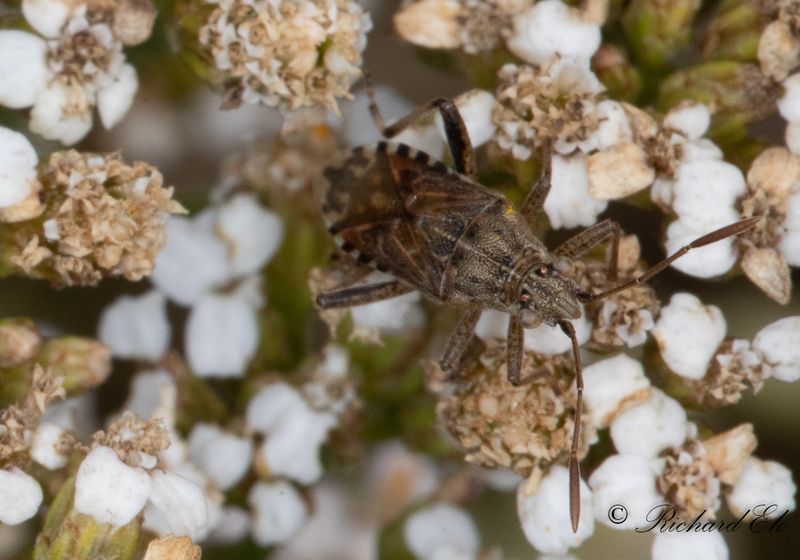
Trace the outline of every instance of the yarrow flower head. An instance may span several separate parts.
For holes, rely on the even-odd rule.
[[[164,244],[164,227],[168,215],[185,211],[172,197],[172,188],[163,187],[161,174],[153,167],[140,162],[129,165],[116,154],[95,154],[68,151],[53,153],[40,168],[38,179],[37,213],[25,220],[6,226],[3,234],[12,248],[6,258],[25,273],[47,278],[57,285],[93,285],[106,276],[121,275],[131,280],[139,280],[153,270],[156,256]]]
[[[72,2],[65,0],[24,0],[21,8],[27,22],[39,35],[19,30],[0,30],[0,103],[12,108],[31,108],[30,129],[48,139],[57,140],[68,146],[82,139],[92,127],[92,110],[96,105],[104,128],[111,128],[123,117],[130,107],[138,86],[137,72],[125,59],[122,46],[141,43],[149,37],[156,13],[149,0],[139,1],[110,2],[106,0],[88,0],[84,2]]]
[[[338,110],[337,97],[349,96],[349,89],[354,80],[361,75],[361,54],[366,45],[366,34],[371,28],[371,19],[356,2],[349,0],[300,0],[284,1],[206,0],[216,5],[198,35],[201,46],[206,49],[225,91],[225,107],[235,107],[242,103],[259,103],[288,110],[318,105]]]

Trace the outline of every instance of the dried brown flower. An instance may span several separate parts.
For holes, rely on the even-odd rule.
[[[106,276],[121,275],[130,280],[138,280],[152,272],[157,254],[164,245],[164,226],[169,213],[185,212],[182,206],[171,198],[173,190],[162,186],[162,176],[155,168],[140,162],[128,165],[115,154],[102,155],[81,153],[72,150],[54,153],[39,174],[43,188],[42,195],[48,209],[39,219],[15,224],[4,232],[17,252],[5,257],[29,275],[48,278],[56,285],[93,285]]]
[[[160,418],[151,418],[147,420],[141,420],[128,411],[119,419],[111,424],[106,430],[97,432],[92,436],[93,447],[106,446],[114,450],[122,461],[131,466],[139,466],[155,458],[170,445],[170,439],[166,428]]]
[[[506,381],[505,347],[491,339],[479,360],[465,364],[452,383],[441,383],[438,396],[437,413],[442,423],[466,452],[466,461],[488,467],[508,467],[525,476],[568,459],[574,423],[573,414],[577,394],[572,387],[573,367],[571,358],[565,355],[547,356],[526,352],[523,359],[522,371],[523,385],[516,387]],[[429,362],[427,368],[430,377],[442,379],[444,374],[436,363]],[[585,455],[589,436],[584,428],[579,456]]]
[[[366,44],[366,33],[371,27],[371,20],[356,2],[349,0],[302,0],[255,5],[243,0],[220,1],[198,33],[200,45],[207,50],[225,88],[225,108],[233,108],[242,103],[259,103],[290,110],[318,104],[337,110],[337,97],[349,96],[349,87],[361,73],[361,54]]]
[[[728,338],[722,343],[717,351],[705,376],[698,380],[684,379],[689,391],[700,406],[707,407],[717,407],[724,406],[738,402],[746,389],[751,389],[755,395],[761,388],[765,377],[764,364],[758,352],[751,347],[751,343],[746,340]]]
[[[665,496],[669,502],[676,506],[679,517],[694,518],[706,510],[708,516],[712,518],[720,503],[720,481],[714,469],[708,460],[708,453],[702,441],[694,439],[688,439],[681,447],[673,449],[667,456],[665,466],[662,473],[657,479],[657,487]]]
[[[6,368],[16,366],[33,358],[39,350],[41,343],[41,338],[35,326],[31,320],[23,318],[0,319],[0,368]]]

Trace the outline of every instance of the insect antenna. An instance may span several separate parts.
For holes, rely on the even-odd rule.
[[[562,320],[558,324],[562,331],[570,338],[571,342],[575,367],[575,378],[577,397],[575,411],[574,424],[569,463],[569,485],[570,519],[573,532],[577,533],[580,515],[580,469],[578,457],[578,453],[580,438],[580,431],[583,407],[583,397],[584,385],[582,373],[582,368],[579,350],[579,345],[573,325],[568,320]]]
[[[637,277],[604,291],[592,294],[587,292],[578,293],[578,300],[583,303],[587,303],[600,300],[636,285],[640,285],[666,268],[674,261],[688,253],[689,251],[741,233],[753,227],[762,218],[759,216],[748,218],[713,231],[694,240],[663,260],[653,266]]]

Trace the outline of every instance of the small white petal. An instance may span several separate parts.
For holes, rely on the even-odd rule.
[[[517,509],[523,531],[528,541],[539,551],[546,554],[563,555],[570,548],[577,547],[594,532],[594,518],[592,512],[592,493],[589,487],[584,481],[580,479],[580,516],[577,534],[572,531],[569,509],[569,474],[567,468],[560,466],[555,466],[543,477],[536,492],[527,496],[525,490],[527,480],[520,484],[517,495]]]
[[[746,187],[745,177],[738,167],[723,161],[706,159],[696,159],[684,163],[679,167],[674,188],[673,208],[680,218],[698,229],[710,231],[736,221],[740,218],[739,214],[733,207],[738,197],[744,194]]]
[[[779,248],[789,266],[796,266],[800,267],[800,188],[797,191],[790,195],[788,200],[787,215],[783,223],[785,230],[779,244]]]
[[[616,529],[633,529],[644,526],[650,511],[664,502],[664,497],[656,490],[656,474],[647,458],[637,455],[611,455],[598,467],[592,473],[589,479],[589,485],[592,490],[592,502],[595,518],[603,524]],[[612,509],[615,505],[622,505],[627,511],[627,519],[617,515]]]
[[[418,327],[423,323],[424,319],[419,302],[421,298],[419,292],[414,291],[394,298],[352,308],[350,312],[354,323],[359,327],[366,329],[373,329],[391,331],[398,331]]]
[[[411,452],[400,440],[380,444],[372,454],[367,474],[368,494],[375,498],[374,503],[381,518],[392,518],[410,504],[432,494],[439,484],[439,474],[433,461],[425,455]]]
[[[606,150],[618,144],[633,141],[633,134],[629,119],[622,104],[616,101],[610,100],[606,100],[599,102],[596,108],[596,113],[600,120],[596,134],[597,150]]]
[[[777,102],[778,109],[783,118],[790,122],[795,122],[800,121],[800,73],[796,73],[786,78],[782,83],[784,94]]]
[[[407,519],[403,527],[403,534],[407,547],[418,560],[435,560],[441,558],[459,558],[468,559],[475,558],[479,552],[480,540],[476,525],[470,516],[464,511],[452,505],[444,503],[438,503],[428,507],[418,510]]]
[[[205,535],[209,522],[209,514],[204,491],[195,483],[184,477],[169,471],[155,470],[151,473],[152,485],[152,491],[150,495],[150,500],[155,508],[163,514],[166,525],[165,534],[185,535],[197,541]]]
[[[37,174],[36,167],[38,162],[38,158],[33,147],[26,137],[20,133],[0,126],[0,208],[11,206],[25,199],[31,193],[31,183],[36,180]]]
[[[565,157],[558,154],[553,154],[552,187],[543,206],[553,228],[570,228],[580,226],[589,226],[596,222],[598,214],[602,212],[607,206],[607,201],[598,200],[591,197],[589,193],[589,180],[586,155],[581,152],[569,157]]]
[[[213,286],[226,280],[229,275],[226,245],[213,233],[213,223],[215,219],[213,212],[208,211],[198,215],[193,219],[177,216],[171,216],[166,225],[166,243],[156,260],[156,266],[151,277],[152,281],[173,300],[182,305],[189,305],[199,300],[202,295]]]
[[[647,458],[654,458],[665,449],[679,446],[687,438],[688,426],[686,413],[680,404],[657,389],[653,388],[649,399],[634,406],[620,413],[610,426],[610,433],[616,449],[621,454],[638,455]]]
[[[657,532],[652,546],[652,560],[727,560],[729,556],[727,544],[719,532]]]
[[[32,459],[47,468],[52,470],[62,468],[67,462],[68,457],[59,452],[55,447],[60,443],[62,436],[66,433],[65,429],[57,425],[45,422],[39,425],[33,435],[30,452]]]
[[[192,307],[187,324],[185,336],[187,357],[192,370],[199,376],[240,377],[257,348],[259,337],[259,326],[255,309],[246,302],[234,296],[208,294]]]
[[[30,519],[36,514],[43,499],[43,492],[38,482],[31,476],[15,467],[8,469],[0,469],[0,523],[11,525],[16,525]]]
[[[253,444],[252,439],[237,437],[212,424],[198,423],[192,429],[188,441],[192,461],[212,479],[220,490],[225,491],[234,486],[245,475],[249,468],[253,451]]]
[[[532,329],[525,329],[524,334],[525,348],[538,353],[547,354],[559,354],[571,349],[571,341],[559,327],[553,327],[542,324]],[[510,314],[495,310],[485,310],[475,328],[475,334],[484,339],[495,338],[504,340],[507,336],[508,323]],[[579,344],[583,344],[588,341],[591,335],[591,325],[583,313],[580,318],[570,321],[575,329]]]
[[[135,68],[131,65],[126,63],[121,68],[119,72],[108,85],[99,89],[97,96],[97,106],[102,125],[107,129],[114,127],[124,116],[130,108],[138,88],[138,78]]]
[[[715,306],[704,306],[697,297],[688,293],[678,293],[673,295],[668,306],[664,307],[652,332],[658,343],[663,359],[674,372],[689,379],[700,379],[705,375],[712,357],[725,336],[726,322],[720,310]]]
[[[70,1],[60,0],[22,0],[22,11],[25,18],[30,25],[44,37],[53,38],[58,38],[70,15],[71,5]]]
[[[27,32],[16,30],[0,30],[0,104],[14,109],[29,107],[33,105],[40,93],[44,90],[50,75],[46,62],[46,42],[39,37]]]
[[[677,107],[669,111],[665,117],[663,122],[664,126],[683,133],[690,139],[697,139],[703,136],[709,127],[711,115],[709,110],[703,103],[694,103]]]
[[[682,147],[682,162],[689,162],[695,160],[723,160],[723,151],[710,140],[706,138],[700,138],[683,142],[679,142]]]
[[[262,207],[254,196],[247,194],[238,194],[225,203],[217,212],[217,225],[220,235],[229,249],[232,275],[244,275],[256,272],[270,260],[278,249],[283,238],[283,226],[279,217],[274,213]]]
[[[800,154],[800,121],[787,123],[785,134],[785,142],[787,147],[792,153],[796,155]]]
[[[304,525],[308,518],[308,512],[304,501],[294,486],[285,481],[278,481],[273,483],[259,482],[252,487],[248,495],[248,502],[253,510],[254,515],[252,531],[254,540],[261,546],[268,546],[284,542],[294,534]]]
[[[478,147],[491,139],[497,127],[492,120],[492,114],[495,104],[495,97],[488,91],[475,89],[456,97],[454,101],[464,122],[473,147]],[[441,114],[437,112],[435,118],[436,125],[442,140],[447,141]]]
[[[235,506],[227,506],[222,509],[222,517],[208,536],[208,542],[215,544],[230,545],[241,542],[249,533],[252,521],[248,512],[242,508]]]
[[[597,362],[586,367],[583,372],[585,386],[584,395],[587,412],[590,416],[592,425],[599,428],[607,426],[614,417],[620,410],[621,405],[631,405],[649,396],[650,381],[644,374],[644,370],[640,362],[624,354],[619,355]]]
[[[752,515],[767,515],[771,518],[777,518],[786,511],[792,511],[796,508],[795,495],[797,490],[790,470],[782,464],[772,461],[765,461],[751,456],[745,464],[740,477],[728,493],[726,498],[729,507],[736,516],[740,516],[749,510]]]
[[[709,278],[723,274],[730,270],[737,262],[737,253],[731,238],[727,238],[690,251],[672,263],[672,267],[686,274],[701,278]],[[700,230],[692,221],[681,219],[676,220],[667,227],[665,249],[669,256],[688,244],[719,227],[738,221],[739,217],[737,216],[721,224],[713,226],[704,224]]]
[[[128,524],[141,512],[150,494],[152,485],[150,476],[142,469],[130,467],[121,461],[112,449],[100,446],[91,451],[83,461],[78,469],[74,502],[75,511],[93,516],[98,523],[109,523],[118,527]]]
[[[59,80],[53,80],[47,86],[37,97],[31,111],[29,127],[31,131],[40,135],[49,140],[57,140],[66,145],[74,144],[85,137],[92,127],[91,103],[86,92],[81,85],[70,86],[66,85]]]
[[[545,0],[535,4],[525,12],[514,18],[514,30],[507,44],[512,53],[529,63],[538,65],[543,64],[556,55],[588,61],[600,45],[601,36],[599,26],[587,21],[583,21],[578,11],[568,7],[558,0]]]
[[[753,347],[763,354],[764,358],[770,369],[770,376],[785,382],[793,382],[800,379],[800,316],[792,316],[778,320],[760,330],[753,341]]]
[[[332,414],[314,411],[296,389],[282,382],[267,385],[248,404],[246,415],[248,427],[252,430],[266,434],[266,440],[258,452],[270,472],[276,475],[282,475],[304,484],[311,484],[322,476],[322,467],[319,457],[319,449],[327,439],[328,433],[337,421]]]
[[[98,329],[98,336],[101,341],[109,346],[115,356],[123,358],[134,358],[155,361],[164,355],[169,345],[171,330],[166,311],[166,297],[156,289],[139,296],[120,296],[112,304],[105,308],[100,318]]]
[[[140,418],[150,418],[153,413],[162,403],[165,395],[169,396],[178,393],[173,377],[165,370],[150,370],[138,373],[131,383],[131,388],[124,409],[132,412]]]

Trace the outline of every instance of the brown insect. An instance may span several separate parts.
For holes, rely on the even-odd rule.
[[[647,280],[689,251],[742,232],[752,227],[760,218],[745,219],[702,236],[633,279],[597,294],[582,291],[571,275],[571,259],[580,257],[600,243],[611,241],[610,279],[615,279],[621,230],[618,224],[606,219],[588,228],[550,252],[530,231],[551,187],[551,147],[544,149],[544,171],[518,211],[500,194],[478,184],[471,143],[463,121],[452,100],[439,98],[386,128],[369,86],[371,115],[385,138],[392,138],[429,110],[439,109],[456,170],[407,145],[381,142],[374,146],[356,148],[342,166],[325,170],[329,185],[321,205],[331,233],[344,251],[378,270],[392,274],[395,280],[340,289],[317,296],[318,307],[325,309],[363,305],[418,290],[435,302],[463,308],[462,316],[439,361],[443,370],[452,370],[467,346],[483,309],[491,308],[511,314],[507,337],[507,374],[510,383],[520,385],[523,350],[523,329],[543,324],[558,326],[571,340],[575,366],[577,397],[570,461],[570,514],[573,531],[577,531],[580,510],[578,450],[583,399],[583,382],[578,340],[570,320],[580,318],[581,304],[599,300]]]

